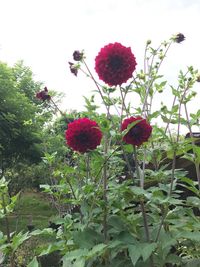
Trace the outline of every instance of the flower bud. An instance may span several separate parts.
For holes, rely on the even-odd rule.
[[[70,62],[68,62],[69,64],[71,73],[75,75],[76,77],[78,73],[78,70],[75,65],[76,64],[74,64]]]
[[[173,42],[179,43],[183,42],[185,40],[185,36],[181,33],[179,33],[175,35],[171,38],[175,41]]]
[[[199,82],[200,82],[200,73],[199,73],[196,78],[196,81]]]
[[[149,45],[151,44],[151,40],[147,40],[146,44]]]
[[[81,52],[77,50],[75,51],[74,51],[73,55],[73,59],[76,61],[81,61],[83,58],[83,52]]]
[[[36,98],[43,101],[43,102],[47,100],[48,102],[51,98],[52,97],[48,94],[48,90],[46,86],[45,86],[43,90],[39,92],[36,93]]]

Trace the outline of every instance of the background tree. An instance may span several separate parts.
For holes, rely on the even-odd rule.
[[[18,167],[23,165],[25,169],[24,164],[35,164],[41,161],[41,158],[43,154],[43,149],[42,145],[43,139],[42,133],[44,126],[52,117],[51,111],[35,98],[36,93],[40,90],[42,83],[34,81],[32,72],[29,67],[24,66],[22,60],[14,65],[14,67],[10,67],[6,64],[0,61],[0,167],[2,175],[6,169],[14,168],[18,163]]]

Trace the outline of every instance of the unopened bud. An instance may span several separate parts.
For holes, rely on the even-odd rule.
[[[73,59],[76,61],[81,61],[83,58],[83,52],[81,52],[77,50],[75,51],[74,51],[73,55]]]
[[[149,45],[151,44],[151,40],[147,40],[146,44]]]
[[[179,33],[175,35],[171,38],[175,41],[174,42],[180,43],[184,41],[185,40],[185,36],[181,33]]]
[[[78,73],[78,70],[75,64],[74,64],[70,62],[68,62],[69,64],[71,73],[75,75],[76,77]]]
[[[199,82],[200,82],[200,72],[197,76],[196,81]]]

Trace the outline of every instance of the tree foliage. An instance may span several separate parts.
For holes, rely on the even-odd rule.
[[[41,151],[40,147],[41,139],[40,133],[42,124],[38,117],[40,111],[40,107],[34,98],[35,92],[40,88],[40,83],[34,82],[31,70],[23,65],[22,62],[17,63],[14,67],[10,67],[6,64],[0,61],[0,134],[0,155],[2,168],[8,166],[13,162],[19,159],[25,159],[31,162],[36,162],[40,160],[41,155]]]

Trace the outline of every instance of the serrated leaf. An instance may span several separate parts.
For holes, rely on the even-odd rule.
[[[72,261],[79,258],[87,255],[88,253],[88,249],[75,249],[77,250],[70,251],[65,254],[62,259],[64,261],[62,262],[68,261]]]
[[[120,217],[116,215],[112,215],[114,216],[110,216],[108,220],[108,225],[110,225],[116,229],[120,231],[122,231],[126,230],[125,224],[124,223]]]
[[[151,255],[155,249],[156,249],[157,245],[156,243],[142,243],[144,244],[140,244],[142,257],[145,262]]]
[[[100,243],[102,241],[100,237],[101,237],[98,233],[93,230],[89,228],[86,228],[82,231],[78,231],[73,234],[74,239],[74,243],[81,248],[85,248],[89,249],[93,247],[96,243]]]
[[[141,255],[141,251],[139,246],[133,245],[129,245],[128,248],[129,255],[134,266],[135,266]]]
[[[103,251],[104,253],[104,251],[107,246],[108,245],[106,245],[102,243],[103,244],[99,244],[93,247],[92,250],[89,251],[87,255],[87,258],[90,258],[95,256],[98,255],[102,254]]]
[[[13,251],[17,251],[15,250],[26,240],[30,238],[29,232],[27,232],[24,234],[21,232],[19,232],[16,236],[15,234],[13,238],[12,239],[12,245]]]
[[[187,203],[190,205],[192,205],[200,208],[200,198],[192,196],[191,197],[187,197]]]
[[[26,266],[28,267],[39,267],[39,264],[36,257],[34,257],[32,261]]]
[[[85,259],[81,258],[83,259],[79,259],[74,262],[72,266],[75,267],[85,267]]]
[[[195,231],[193,232],[183,232],[181,236],[183,238],[189,239],[193,241],[200,242],[200,232]]]

